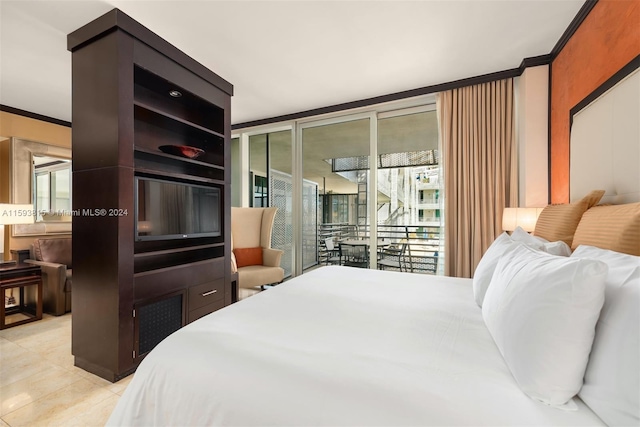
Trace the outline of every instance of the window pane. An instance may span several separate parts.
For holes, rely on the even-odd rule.
[[[256,182],[260,183],[262,182],[259,178],[266,180],[268,167],[267,162],[267,134],[250,136],[249,141],[250,180],[249,181],[251,185],[250,194],[249,206],[256,207],[266,207],[266,198],[269,196],[256,187]]]
[[[71,211],[70,182],[70,171],[69,167],[64,169],[51,172],[52,194],[52,210],[57,211]]]
[[[380,119],[378,123],[379,136],[378,141],[379,166],[378,175],[378,237],[390,240],[395,251],[389,251],[389,257],[384,256],[380,267],[422,273],[436,273],[436,268],[441,260],[439,256],[440,235],[442,231],[439,176],[440,171],[437,116],[435,110]]]
[[[47,212],[51,210],[50,201],[50,184],[49,173],[44,172],[46,173],[36,174],[36,186],[35,190],[36,194],[36,210],[38,213],[37,220],[42,220],[42,211]]]

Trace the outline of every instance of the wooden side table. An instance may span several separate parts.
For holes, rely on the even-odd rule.
[[[30,257],[30,253],[29,249],[21,249],[19,250],[15,249],[11,249],[10,251],[13,260],[17,261],[18,264],[24,263],[24,261]]]
[[[2,300],[0,304],[0,330],[38,320],[42,319],[43,287],[42,283],[41,270],[39,266],[24,264],[19,264],[6,267],[0,269],[0,289],[2,296]]]

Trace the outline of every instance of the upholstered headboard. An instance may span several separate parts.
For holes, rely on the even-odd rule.
[[[592,207],[585,212],[578,225],[573,238],[572,249],[580,245],[589,245],[640,256],[640,202],[640,169],[640,57],[637,57],[571,109],[570,165],[570,202],[579,200],[594,189],[604,189],[605,193],[600,202],[603,206]]]
[[[640,71],[637,64],[632,62],[571,110],[572,118],[570,145],[570,198],[572,202],[580,199],[592,189],[597,188],[607,190],[600,203],[619,204],[640,201]]]

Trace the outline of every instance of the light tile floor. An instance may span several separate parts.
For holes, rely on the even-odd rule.
[[[112,383],[74,366],[71,351],[71,313],[59,317],[46,315],[40,320],[0,331],[0,427],[37,426],[103,426],[134,375],[129,376],[116,383]]]
[[[133,377],[131,375],[114,384],[74,366],[71,351],[71,313],[61,316],[44,315],[42,320],[10,328],[0,331],[0,427],[39,426],[103,426],[110,415],[120,397]],[[239,299],[243,299],[256,294],[259,290],[240,288]]]
[[[251,289],[239,288],[238,291],[238,300],[241,300],[249,297],[261,292],[261,291],[256,288],[257,289]]]

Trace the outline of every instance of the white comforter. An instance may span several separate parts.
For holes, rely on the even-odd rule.
[[[577,399],[578,411],[565,411],[543,405],[522,393],[505,364],[482,320],[481,310],[474,302],[470,280],[341,267],[323,267],[204,317],[169,336],[145,358],[111,416],[108,425],[118,426],[137,425],[242,425],[278,426],[293,425],[389,425],[602,425],[602,421]]]

